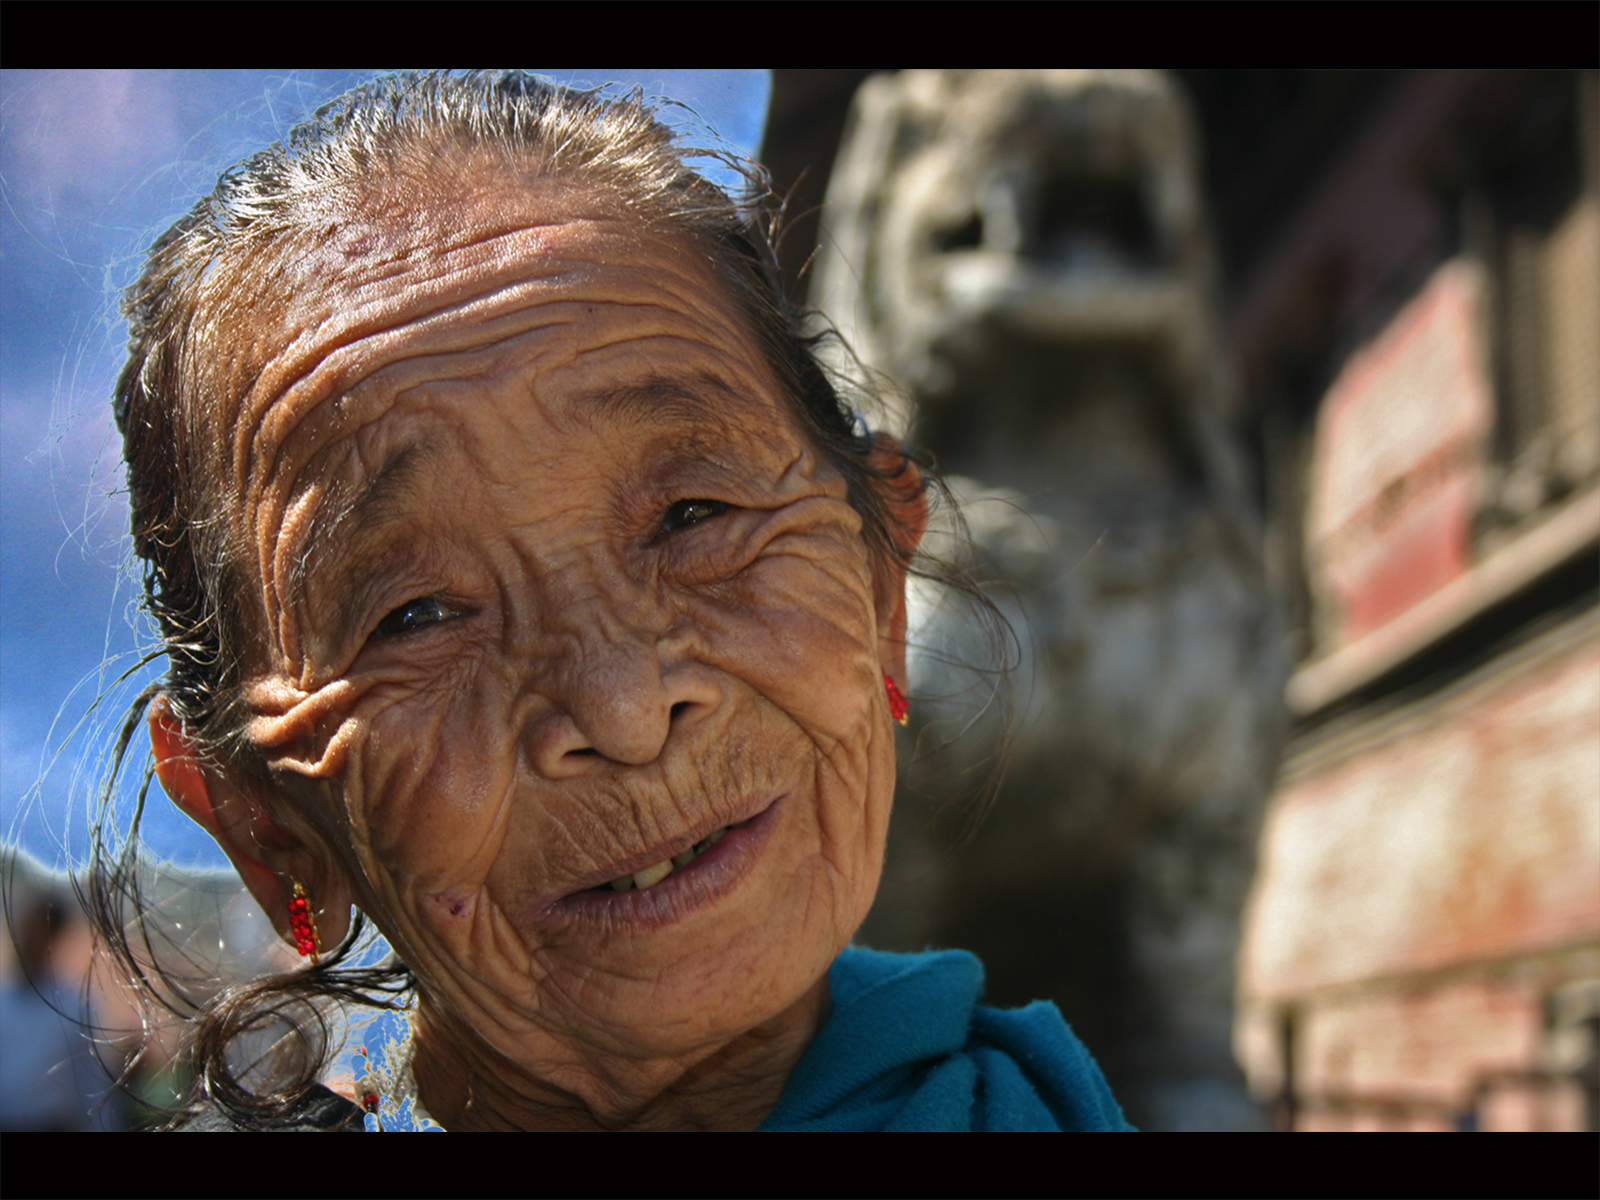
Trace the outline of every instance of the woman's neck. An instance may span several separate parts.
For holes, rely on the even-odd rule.
[[[788,1077],[827,1017],[830,1005],[826,975],[793,1006],[770,1021],[723,1044],[683,1056],[652,1059],[598,1058],[548,1073],[510,1061],[458,1020],[422,998],[417,1016],[413,1069],[419,1099],[435,1120],[450,1131],[738,1131],[755,1129],[777,1102]]]

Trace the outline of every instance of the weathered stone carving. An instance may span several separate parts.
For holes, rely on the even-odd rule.
[[[1279,750],[1287,656],[1260,569],[1258,524],[1226,425],[1229,386],[1212,324],[1210,251],[1202,217],[1194,140],[1184,101],[1159,72],[1047,71],[916,71],[870,79],[859,93],[829,190],[812,298],[863,360],[904,390],[890,421],[933,451],[968,503],[982,570],[1010,587],[1009,610],[1025,644],[1016,684],[1024,718],[1001,797],[970,846],[953,853],[939,849],[938,818],[970,794],[997,736],[991,720],[929,759],[900,803],[884,894],[863,936],[882,945],[969,944],[988,961],[994,998],[1007,1004],[1052,995],[1101,1053],[1135,1120],[1159,1127],[1244,1127],[1255,1120],[1228,1053],[1233,961],[1258,816]],[[970,627],[941,610],[923,614],[911,669],[921,750],[973,719],[958,697],[985,694],[984,679],[946,661],[977,657]]]

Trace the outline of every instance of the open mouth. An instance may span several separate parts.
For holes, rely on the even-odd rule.
[[[539,921],[555,928],[576,921],[598,920],[619,927],[666,925],[730,893],[754,869],[773,830],[784,796],[757,796],[741,807],[740,819],[706,833],[697,833],[697,841],[655,862],[584,887],[539,907]]]
[[[677,871],[686,868],[700,856],[706,853],[714,846],[732,829],[740,828],[749,822],[742,822],[736,825],[720,828],[689,849],[660,862],[635,872],[623,875],[588,891],[627,891],[635,888],[642,889],[652,887]]]

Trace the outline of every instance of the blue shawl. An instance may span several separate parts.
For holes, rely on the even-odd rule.
[[[984,971],[976,958],[962,950],[897,955],[850,946],[835,961],[829,971],[832,1013],[789,1078],[777,1105],[760,1126],[760,1131],[1132,1131],[1092,1057],[1070,1030],[1054,1003],[1039,1001],[1011,1011],[979,1006]]]

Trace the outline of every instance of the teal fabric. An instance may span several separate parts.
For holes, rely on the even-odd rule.
[[[830,967],[831,1015],[794,1071],[760,1131],[1132,1131],[1093,1059],[1051,1002],[1036,1002],[1012,1011],[979,1006],[984,970],[976,958],[962,950],[899,955],[850,946]]]

